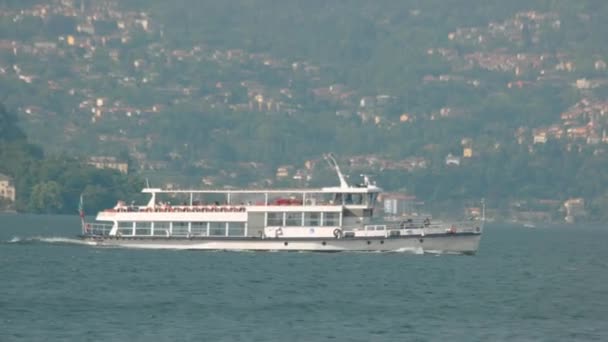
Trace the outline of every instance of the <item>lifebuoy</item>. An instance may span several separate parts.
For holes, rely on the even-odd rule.
[[[337,228],[333,232],[334,237],[337,239],[342,238],[342,230]]]

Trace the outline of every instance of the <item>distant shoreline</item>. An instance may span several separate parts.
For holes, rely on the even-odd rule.
[[[12,209],[10,210],[2,210],[1,209],[0,214],[19,214],[16,210]]]

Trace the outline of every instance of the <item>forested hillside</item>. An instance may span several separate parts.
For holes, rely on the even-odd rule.
[[[126,177],[115,171],[101,170],[88,166],[81,160],[65,155],[50,156],[45,157],[40,147],[35,146],[27,142],[25,135],[17,125],[15,117],[0,104],[0,174],[10,177],[11,181],[17,189],[16,203],[3,203],[3,207],[35,213],[57,213],[76,214],[79,198],[81,193],[86,200],[86,208],[92,215],[91,211],[113,206],[119,198],[137,198],[137,193],[143,184],[137,177]]]
[[[608,82],[608,3],[600,1],[539,0],[489,1],[451,0],[322,1],[290,2],[238,0],[233,1],[79,0],[0,0],[0,85],[6,106],[16,112],[29,138],[50,153],[75,155],[81,158],[111,156],[130,162],[131,172],[176,186],[269,185],[326,184],[332,176],[319,164],[321,154],[332,150],[350,173],[371,172],[387,190],[404,190],[441,208],[486,197],[489,204],[507,214],[513,211],[546,212],[559,220],[564,200],[584,198],[587,219],[605,219],[608,200],[607,144]]]

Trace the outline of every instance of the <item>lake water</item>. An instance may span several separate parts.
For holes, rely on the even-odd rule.
[[[19,215],[0,215],[0,341],[579,341],[608,341],[608,226],[556,226],[531,229],[494,225],[487,226],[477,256],[442,255],[438,256],[391,253],[279,253],[160,251],[99,248],[81,245],[72,237],[80,231],[78,217]]]

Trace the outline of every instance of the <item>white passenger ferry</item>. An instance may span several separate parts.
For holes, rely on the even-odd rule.
[[[469,221],[456,223],[436,222],[428,218],[410,219],[389,223],[376,223],[374,219],[375,204],[382,190],[364,175],[362,184],[354,186],[348,184],[334,159],[330,157],[330,162],[336,171],[340,180],[340,186],[315,189],[250,190],[164,190],[156,188],[144,188],[142,192],[151,195],[147,205],[128,205],[120,201],[114,208],[97,213],[96,223],[83,223],[82,239],[93,245],[156,249],[302,251],[401,251],[419,253],[456,253],[473,254],[477,251],[483,228],[483,221]],[[182,204],[170,204],[179,199]]]

